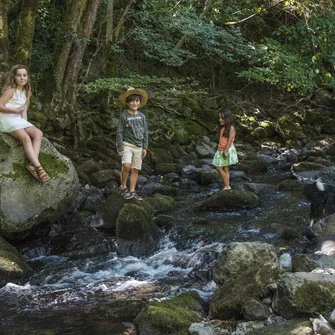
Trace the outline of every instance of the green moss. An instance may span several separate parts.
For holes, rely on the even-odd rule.
[[[152,335],[160,335],[164,334],[183,335],[188,334],[188,329],[193,322],[198,322],[200,318],[198,314],[193,310],[200,310],[200,298],[198,293],[194,292],[186,292],[168,301],[153,303],[148,305],[138,318],[140,330],[144,330]]]
[[[297,288],[293,295],[292,299],[296,305],[298,309],[306,311],[322,313],[328,311],[333,310],[335,306],[335,283],[321,282],[323,283],[304,281],[304,284]]]
[[[175,204],[175,203],[174,199],[170,196],[164,195],[157,193],[152,197],[149,197],[144,199],[143,204],[144,208],[145,208],[150,211],[155,210],[153,211],[166,212],[170,211],[174,208]]]
[[[116,226],[116,230],[118,238],[124,239],[129,241],[144,240],[147,236],[151,236],[155,233],[152,228],[156,227],[152,224],[152,220],[151,216],[143,207],[132,204],[126,204],[120,211],[117,220]]]
[[[66,174],[69,170],[65,163],[54,156],[49,154],[44,153],[40,153],[39,159],[41,164],[48,173],[51,176],[61,174]],[[25,167],[26,163],[20,164],[22,163],[13,163],[13,173],[2,174],[3,177],[14,178],[12,179],[22,178],[28,174],[30,174],[29,173]]]

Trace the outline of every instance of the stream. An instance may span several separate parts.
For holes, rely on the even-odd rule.
[[[20,250],[34,270],[34,274],[27,283],[20,285],[9,283],[0,289],[0,315],[1,323],[0,334],[112,334],[123,334],[130,325],[113,318],[104,319],[96,309],[111,300],[124,300],[141,299],[145,301],[160,300],[170,298],[186,290],[197,290],[205,302],[208,300],[216,289],[216,284],[211,279],[210,270],[223,246],[230,242],[259,241],[274,244],[279,254],[284,251],[292,253],[297,251],[311,252],[311,242],[301,233],[306,229],[309,210],[309,204],[300,192],[276,192],[275,195],[261,197],[257,208],[235,212],[206,212],[194,213],[186,209],[176,212],[174,227],[161,240],[159,250],[152,256],[142,259],[130,256],[121,258],[112,250],[108,256],[75,260],[50,254],[47,245],[33,246],[29,249]],[[266,174],[251,176],[252,182],[277,185],[283,180],[291,178],[286,172],[271,171]],[[203,188],[200,192],[183,194],[179,200],[186,200],[190,203],[219,190],[214,188]]]

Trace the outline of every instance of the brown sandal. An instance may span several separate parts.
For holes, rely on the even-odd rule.
[[[40,179],[35,167],[34,167],[32,163],[28,163],[26,166],[26,169],[30,172],[32,176],[38,180]]]
[[[35,166],[36,172],[37,172],[39,181],[44,182],[48,181],[49,179],[50,181],[50,178],[46,171],[45,171],[41,165],[36,167]]]

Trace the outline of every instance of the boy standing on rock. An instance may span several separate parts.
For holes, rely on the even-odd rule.
[[[147,155],[148,141],[148,131],[146,118],[144,114],[139,111],[139,108],[145,106],[148,100],[148,96],[147,92],[141,89],[129,88],[127,91],[123,92],[119,95],[119,101],[126,109],[120,116],[117,128],[116,141],[118,155],[122,158],[122,166],[120,175],[121,179],[121,184],[120,188],[125,199],[130,199],[134,198],[138,200],[143,200],[135,191],[138,175],[138,171],[141,170],[142,164],[142,159]],[[127,187],[127,179],[130,171],[130,176],[129,191]]]

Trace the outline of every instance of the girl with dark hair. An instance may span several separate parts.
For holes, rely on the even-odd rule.
[[[229,175],[228,166],[238,163],[238,158],[236,149],[234,145],[234,141],[236,132],[233,115],[229,109],[221,109],[218,114],[219,118],[219,140],[218,147],[213,159],[212,163],[216,168],[223,182],[224,186],[223,190],[230,190],[230,179]]]

